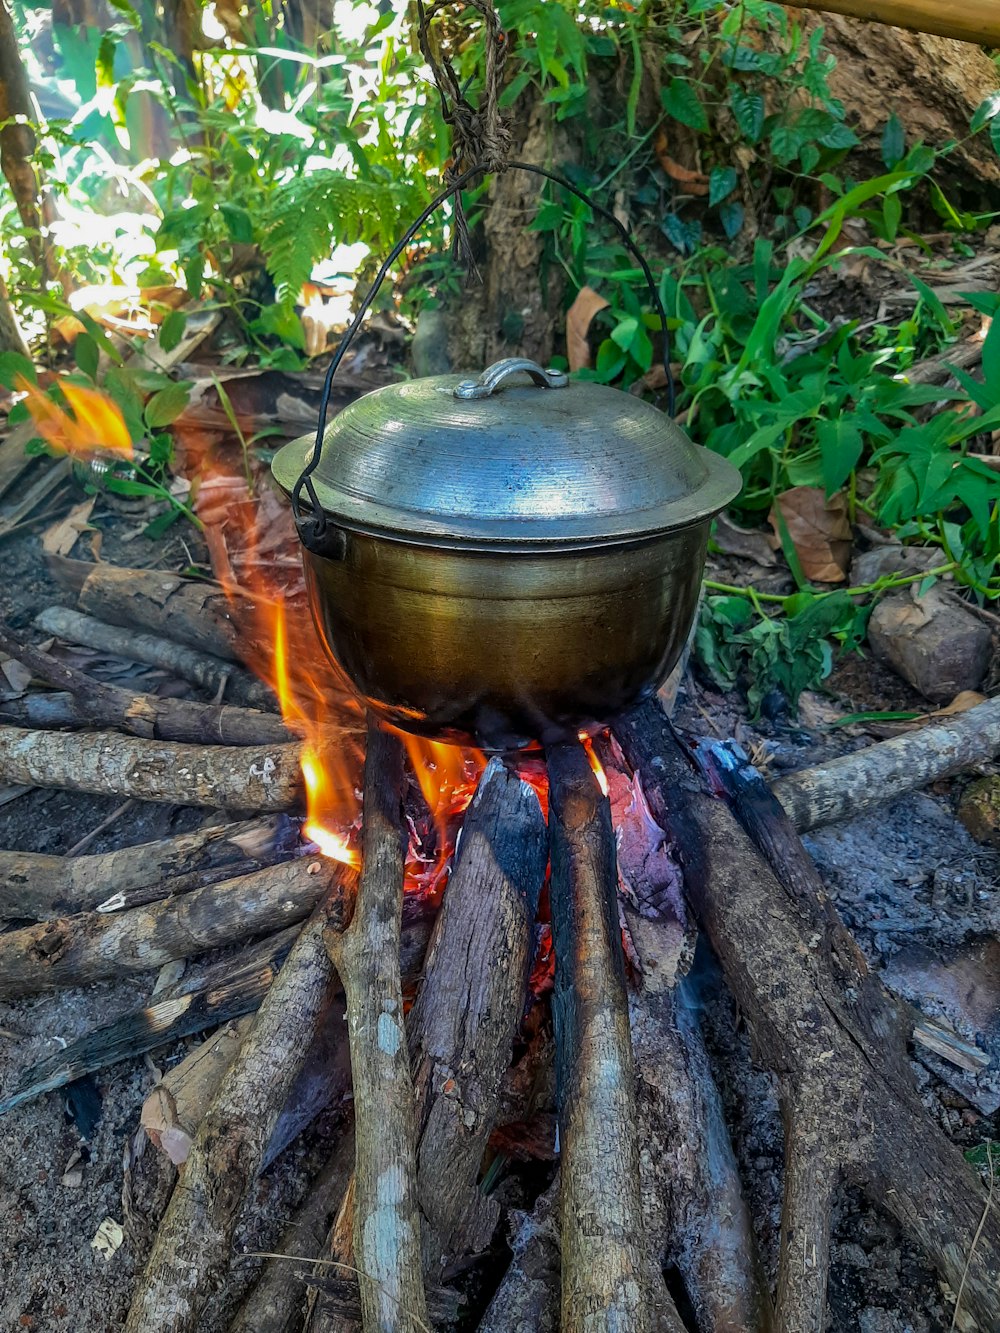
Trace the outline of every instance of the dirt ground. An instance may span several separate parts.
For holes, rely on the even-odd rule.
[[[160,1070],[175,1064],[191,1043],[185,1041],[109,1069],[63,1093],[49,1094],[8,1114],[0,1134],[0,1274],[0,1329],[93,1333],[120,1328],[151,1233],[174,1176],[151,1147],[132,1162],[140,1106]],[[995,933],[1000,915],[1000,857],[973,844],[953,814],[959,782],[909,797],[871,816],[815,833],[807,840],[831,892],[870,960],[906,996],[963,1029],[954,1004],[928,981],[920,959],[954,957]],[[950,1328],[951,1309],[936,1279],[886,1216],[846,1190],[837,1203],[831,1295],[833,1333],[929,1333]],[[714,975],[714,960],[699,955],[689,986],[698,995],[753,1213],[769,1242],[761,1259],[774,1277],[782,1154],[781,1127],[770,1078],[754,1068],[745,1029]],[[736,696],[719,696],[694,683],[681,698],[680,722],[691,731],[734,735],[777,773],[872,739],[831,730],[821,719],[830,712],[914,702],[899,681],[869,664],[851,663],[830,682],[832,699],[808,698],[797,720],[783,712],[751,729]],[[0,1006],[0,1097],[9,1091],[23,1067],[98,1024],[148,999],[157,977],[151,974]],[[274,1247],[284,1222],[321,1163],[338,1113],[333,1107],[262,1175],[237,1242],[247,1261],[237,1267],[249,1283],[260,1264],[251,1255]],[[925,1052],[915,1064],[927,1103],[948,1132],[968,1149],[1000,1133],[999,1032],[974,1031],[967,1025],[963,1035],[989,1049],[992,1067],[972,1083]],[[35,789],[0,807],[0,847],[62,853],[107,818],[118,801]],[[21,631],[41,606],[72,603],[74,597],[47,577],[37,535],[27,534],[5,545],[0,613]],[[199,825],[205,813],[137,802],[91,844],[91,852],[133,844]],[[183,549],[137,540],[116,551],[116,519],[96,512],[105,531],[103,557],[125,563],[180,567],[189,558]],[[108,1218],[123,1228],[124,1240],[109,1254],[92,1243]],[[234,1308],[232,1302],[208,1312],[205,1333],[225,1328]],[[997,998],[1000,976],[981,979]],[[122,1201],[128,1162],[128,1208]]]

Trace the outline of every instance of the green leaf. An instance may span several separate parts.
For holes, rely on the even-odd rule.
[[[881,149],[883,161],[888,169],[893,170],[902,160],[906,150],[905,129],[894,111],[890,116],[884,129],[881,141]]]
[[[727,238],[731,240],[735,238],[741,230],[744,224],[745,216],[742,204],[735,202],[726,202],[721,205],[719,209],[720,220]]]
[[[765,102],[762,94],[750,92],[742,88],[734,87],[730,95],[730,105],[738,127],[743,135],[752,143],[758,142],[763,131],[765,116]]]
[[[817,434],[820,450],[824,486],[828,496],[839,490],[856,467],[861,458],[864,446],[863,437],[855,424],[848,418],[841,416],[831,419],[818,421]]]
[[[0,352],[0,383],[6,390],[13,390],[15,386],[15,379],[20,376],[27,380],[30,384],[37,385],[37,374],[34,365],[30,359],[14,351]]]
[[[983,345],[982,360],[984,375],[984,383],[993,404],[1000,403],[1000,318],[994,317]]]
[[[167,314],[160,327],[159,338],[160,348],[165,352],[170,352],[178,346],[185,332],[187,321],[187,313],[180,309],[174,309]]]
[[[144,416],[147,427],[152,430],[158,429],[169,425],[184,411],[189,399],[190,384],[185,382],[177,382],[153,395],[145,405]]]
[[[709,203],[711,207],[720,203],[730,195],[737,185],[738,177],[736,169],[732,167],[723,167],[717,166],[711,170],[709,185]]]
[[[78,367],[92,380],[96,382],[100,355],[97,343],[88,333],[79,333],[73,345],[74,358]]]
[[[708,117],[693,84],[685,79],[674,76],[667,87],[661,90],[661,101],[665,110],[673,119],[698,131],[707,131],[709,127]]]
[[[1000,93],[994,93],[987,97],[979,106],[973,115],[970,122],[970,129],[973,134],[977,133],[1000,114]]]
[[[254,239],[254,229],[250,214],[245,208],[228,202],[220,204],[220,212],[226,224],[229,235],[233,242],[243,244],[251,244]]]

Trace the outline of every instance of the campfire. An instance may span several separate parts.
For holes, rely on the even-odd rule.
[[[329,1162],[231,1328],[275,1329],[305,1302],[309,1329],[446,1327],[471,1298],[482,1330],[546,1327],[604,1327],[681,1329],[677,1297],[703,1327],[760,1328],[771,1315],[720,1096],[699,1030],[686,1014],[683,983],[700,932],[712,947],[781,1096],[788,1140],[776,1327],[821,1329],[833,1195],[842,1179],[872,1190],[918,1241],[965,1307],[992,1328],[1000,1239],[976,1181],[917,1099],[905,1052],[915,1026],[875,980],[830,904],[796,832],[933,779],[995,744],[994,705],[768,785],[738,751],[719,743],[692,747],[668,722],[683,662],[662,691],[604,725],[504,756],[442,743],[391,727],[369,712],[326,654],[309,612],[291,513],[270,481],[193,432],[181,434],[186,466],[218,584],[97,564],[77,586],[79,611],[50,607],[37,620],[48,635],[158,663],[218,697],[216,703],[163,699],[101,684],[5,632],[0,644],[54,690],[5,703],[0,753],[2,777],[241,812],[240,817],[141,848],[69,859],[0,853],[5,915],[19,925],[0,936],[0,986],[7,997],[142,972],[225,945],[239,950],[202,970],[194,984],[95,1030],[28,1070],[1,1110],[184,1036],[213,1033],[162,1078],[142,1109],[144,1132],[181,1172],[157,1227],[127,1328],[191,1330],[241,1282],[232,1240],[253,1181],[325,1106],[351,1096]],[[513,1162],[531,1165],[537,1198],[516,1214],[497,1185]],[[495,1273],[471,1297],[464,1273]]]

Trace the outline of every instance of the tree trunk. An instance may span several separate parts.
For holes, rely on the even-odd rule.
[[[0,125],[0,167],[11,188],[22,223],[28,234],[28,245],[34,261],[48,281],[56,276],[51,253],[43,235],[44,217],[40,194],[40,182],[32,158],[37,144],[32,124],[35,118],[27,75],[21,60],[16,30],[5,0],[0,0]]]

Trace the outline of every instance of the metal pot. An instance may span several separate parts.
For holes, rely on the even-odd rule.
[[[662,412],[630,395],[513,358],[490,367],[476,382],[442,375],[386,387],[355,400],[329,426],[312,483],[328,523],[324,535],[303,552],[311,605],[328,652],[374,711],[401,728],[440,740],[499,750],[546,743],[607,719],[656,690],[680,655],[695,613],[711,518],[740,491],[740,474],[722,458],[696,446]],[[290,494],[315,443],[310,435],[283,447],[272,462],[276,480]]]

